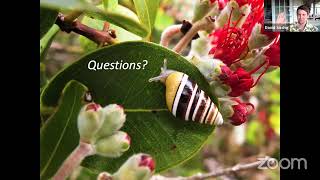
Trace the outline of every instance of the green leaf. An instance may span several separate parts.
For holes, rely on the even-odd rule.
[[[87,13],[88,15],[101,20],[107,21],[122,28],[126,30],[142,37],[146,37],[148,33],[148,29],[142,24],[139,21],[136,14],[129,9],[120,5],[118,5],[116,9],[113,11],[104,11],[100,10],[104,13]]]
[[[136,16],[137,15],[130,10],[129,9],[119,5],[117,7],[114,11],[108,11],[100,9],[97,7],[83,0],[42,0],[41,3],[41,7],[45,7],[63,11],[72,11],[70,10],[82,11],[89,16],[102,20],[107,21],[111,23],[121,27],[133,33],[142,37],[143,37],[147,36],[148,32],[148,30],[145,26],[140,23],[138,19],[135,18]]]
[[[142,24],[144,24],[147,28],[148,26],[148,36],[150,36],[153,28],[156,17],[157,12],[159,4],[160,4],[160,0],[133,0],[138,16]]]
[[[185,161],[193,156],[203,146],[209,135],[214,131],[214,126],[206,125],[193,122],[188,122],[174,117],[167,109],[165,98],[165,86],[159,82],[148,82],[149,78],[159,75],[160,69],[163,65],[164,58],[168,59],[168,68],[187,73],[217,104],[217,99],[211,95],[209,85],[198,69],[181,56],[172,51],[155,44],[146,42],[125,42],[99,49],[84,56],[80,59],[63,70],[53,78],[43,91],[41,98],[42,105],[51,106],[56,106],[60,91],[69,80],[74,79],[86,85],[92,94],[94,101],[103,105],[114,103],[120,104],[125,108],[127,120],[122,129],[130,135],[132,144],[131,148],[118,159],[111,159],[98,156],[89,157],[84,161],[82,165],[95,172],[99,172],[105,170],[109,172],[114,172],[129,157],[135,153],[143,152],[152,155],[156,161],[156,171],[159,172]],[[142,70],[104,70],[92,71],[87,68],[88,62],[92,60],[96,60],[96,62],[119,62],[138,63],[148,59],[148,64]]]
[[[58,33],[60,29],[57,25],[53,25],[50,29],[40,41],[40,61],[43,61],[52,42],[52,41],[57,33]]]
[[[76,81],[69,81],[66,85],[62,93],[62,97],[58,107],[56,111],[46,122],[42,127],[40,131],[40,179],[47,179],[53,176],[63,162],[75,148],[79,142],[79,135],[77,129],[77,120],[78,114],[80,110],[84,103],[83,98],[87,88],[78,82]]]
[[[84,0],[40,0],[40,3],[41,7],[44,7],[59,10],[93,10],[95,9],[94,6],[88,3]]]
[[[155,26],[155,28],[162,31],[169,26],[174,24],[174,19],[170,16],[166,14],[162,8],[159,8],[158,11],[154,26]]]
[[[40,40],[45,35],[54,24],[56,20],[58,13],[56,10],[53,10],[44,8],[40,8]]]
[[[117,40],[120,42],[128,41],[141,40],[142,38],[128,31],[124,30],[124,29],[112,24],[110,24],[110,29],[112,29],[116,31]],[[102,29],[104,25],[104,21],[99,20],[90,18],[91,17],[84,16],[81,22],[86,25],[93,28],[98,29]],[[98,48],[96,43],[90,40],[83,36],[79,36],[79,38],[80,44],[86,52],[93,50]]]
[[[103,0],[103,4],[104,8],[108,10],[112,10],[116,8],[118,4],[118,0]]]

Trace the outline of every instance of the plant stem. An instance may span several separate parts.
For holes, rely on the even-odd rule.
[[[201,174],[188,177],[166,177],[158,175],[151,178],[151,180],[202,180],[204,179],[216,177],[228,174],[250,169],[257,168],[262,165],[262,167],[265,167],[267,163],[270,159],[269,157],[266,157],[262,160],[258,160],[258,161],[246,164],[238,164],[232,167],[224,169],[220,169],[216,171],[211,172],[206,174]]]
[[[109,29],[107,30],[98,30],[87,26],[81,23],[80,21],[76,20],[70,23],[63,14],[60,13],[57,18],[56,23],[60,28],[61,30],[66,32],[69,33],[73,31],[74,32],[86,37],[91,40],[98,44],[99,46],[103,46],[107,44],[113,44],[117,43],[116,38],[115,32],[114,31]]]
[[[168,47],[168,46],[174,35],[178,34],[180,33],[180,29],[182,25],[183,24],[178,24],[176,25],[172,25],[166,28],[161,35],[160,45],[165,46],[163,47]]]
[[[52,179],[55,180],[63,180],[67,178],[73,171],[76,167],[78,167],[84,158],[90,155],[94,154],[94,150],[91,144],[85,143],[80,141],[79,145],[77,147],[69,156],[63,163]]]
[[[208,17],[205,17],[193,24],[193,25],[191,28],[183,37],[177,44],[173,49],[175,52],[180,53],[189,43],[192,39],[197,33],[197,32],[201,30],[212,31],[216,27],[215,23],[215,19],[214,19],[210,16],[206,16]]]

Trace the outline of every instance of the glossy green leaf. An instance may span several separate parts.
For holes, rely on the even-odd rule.
[[[119,168],[124,161],[133,154],[141,152],[151,154],[156,161],[156,171],[160,172],[189,159],[201,148],[209,136],[214,131],[214,126],[206,125],[193,122],[188,122],[174,117],[167,109],[165,99],[165,86],[159,82],[148,82],[149,78],[159,75],[160,69],[163,65],[164,58],[168,59],[168,68],[183,72],[187,74],[217,103],[216,99],[211,95],[209,85],[198,69],[181,56],[174,52],[153,43],[141,42],[126,42],[102,48],[92,52],[84,56],[80,59],[63,70],[53,78],[43,91],[41,98],[42,105],[51,106],[56,106],[59,94],[64,86],[69,80],[74,79],[82,83],[87,86],[92,94],[94,101],[104,106],[108,104],[115,103],[122,105],[125,109],[127,115],[127,119],[122,130],[128,133],[131,138],[131,148],[119,158],[115,159],[104,158],[99,156],[94,156],[86,158],[82,165],[94,172],[106,171],[113,172]],[[100,70],[94,71],[88,69],[88,63],[92,60],[102,63],[117,63],[126,63],[143,63],[143,60],[149,60],[144,69],[134,70],[113,70]]]
[[[57,25],[53,25],[50,29],[40,41],[40,61],[43,61],[46,55],[47,51],[49,48],[52,42],[52,41],[57,33],[58,33],[60,29]]]
[[[58,14],[59,13],[55,10],[44,8],[40,8],[40,40],[45,35],[54,24],[56,20]]]
[[[141,22],[147,27],[148,27],[149,34],[150,36],[154,25],[159,4],[160,4],[160,0],[133,0],[137,14]]]
[[[142,24],[139,21],[136,14],[129,9],[120,5],[118,5],[116,9],[113,11],[104,11],[100,10],[104,13],[93,13],[89,12],[87,13],[88,15],[101,20],[107,21],[124,29],[142,37],[146,37],[148,33],[148,29]]]
[[[62,97],[60,101],[56,111],[46,122],[42,127],[40,131],[40,179],[47,179],[53,176],[63,162],[75,148],[79,142],[79,136],[77,128],[77,120],[78,114],[80,110],[84,103],[83,98],[87,88],[80,83],[76,81],[69,81],[66,85],[62,92]]]
[[[119,5],[114,10],[110,11],[100,9],[97,7],[83,0],[42,0],[41,3],[41,7],[44,7],[59,10],[69,11],[73,10],[82,11],[89,16],[102,20],[107,21],[111,23],[121,27],[129,31],[142,37],[145,37],[148,33],[148,29],[143,25],[142,25],[136,17],[135,13],[134,13],[130,10],[129,9]]]

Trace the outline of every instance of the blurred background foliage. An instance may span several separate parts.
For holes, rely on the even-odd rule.
[[[240,126],[225,125],[216,129],[202,149],[192,158],[188,160],[184,163],[160,174],[167,176],[189,176],[198,173],[203,173],[218,169],[232,166],[238,163],[243,163],[256,161],[258,157],[270,156],[279,160],[280,156],[280,68],[264,75],[257,86],[252,89],[251,92],[242,96],[243,100],[248,101],[255,105],[255,110],[249,118],[248,121]],[[85,53],[94,49],[95,44],[83,43],[84,38],[74,33],[68,34],[60,31],[56,36],[49,50],[46,58],[41,65],[40,69],[44,71],[46,75],[44,79],[49,79],[53,76],[60,70],[76,60]],[[167,27],[173,24],[181,23],[183,19],[191,20],[192,16],[194,1],[184,0],[162,0],[160,7],[158,10],[154,28],[151,39],[152,42],[159,43],[162,31]],[[280,179],[280,168],[270,170],[257,170],[255,169],[226,176],[222,176],[217,179],[229,180],[236,179]],[[77,179],[94,179],[89,171],[83,170]],[[181,37],[176,37],[171,42],[170,49]],[[102,29],[101,25],[91,23],[91,27]]]

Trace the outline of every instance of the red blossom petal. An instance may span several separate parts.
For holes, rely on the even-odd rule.
[[[250,91],[250,90],[253,86],[254,82],[253,78],[252,78],[250,73],[246,72],[243,68],[239,68],[234,72],[231,74],[229,70],[227,68],[223,68],[222,73],[219,77],[222,82],[227,85],[231,88],[231,92],[227,95],[234,97],[240,96],[241,95],[246,91]]]

